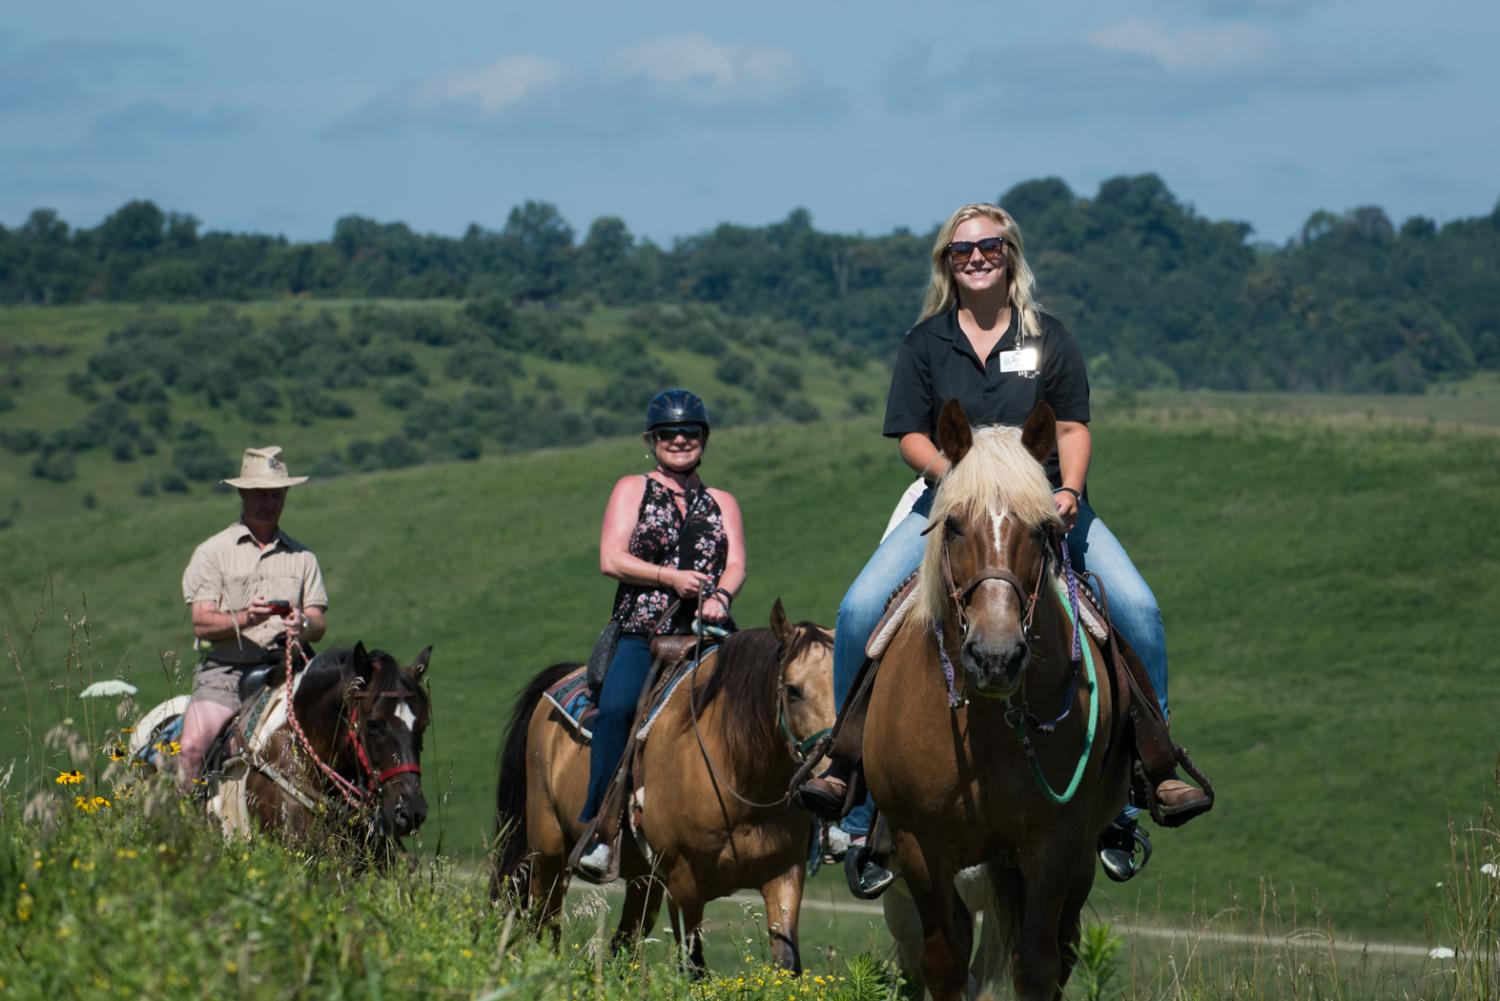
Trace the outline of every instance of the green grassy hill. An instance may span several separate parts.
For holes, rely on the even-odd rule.
[[[1149,879],[1095,893],[1101,910],[1177,917],[1259,905],[1262,880],[1345,930],[1418,941],[1448,864],[1447,819],[1472,815],[1492,782],[1500,701],[1490,670],[1500,631],[1500,554],[1487,529],[1500,518],[1500,442],[1491,429],[1365,418],[1235,412],[1194,406],[1191,411],[1103,409],[1097,423],[1093,500],[1156,588],[1168,622],[1175,731],[1219,785],[1220,806],[1185,831],[1160,833]],[[434,808],[423,841],[477,854],[489,832],[494,753],[513,694],[543,664],[582,656],[606,613],[613,587],[596,572],[597,524],[613,478],[645,467],[637,440],[625,439],[318,480],[292,492],[284,525],[319,551],[332,597],[330,641],[364,640],[405,658],[434,643],[434,717],[425,776]],[[0,681],[0,763],[31,748],[16,777],[47,778],[38,728],[79,706],[70,696],[86,680],[123,674],[153,697],[187,685],[175,659],[186,656],[189,631],[177,584],[192,546],[235,516],[234,496],[205,492],[144,498],[103,473],[65,486],[93,491],[97,505],[26,513],[0,535],[0,616],[13,653]],[[746,513],[751,577],[736,610],[744,624],[760,622],[779,595],[792,615],[831,623],[840,595],[872,548],[906,477],[872,417],[794,425],[742,426],[714,435],[704,472],[736,493]]]

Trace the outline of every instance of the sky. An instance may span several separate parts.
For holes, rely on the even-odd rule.
[[[1018,181],[1057,175],[1085,198],[1110,176],[1154,172],[1204,217],[1250,222],[1256,240],[1284,243],[1316,211],[1381,205],[1397,224],[1412,214],[1443,221],[1491,212],[1500,196],[1500,5],[1491,0],[1159,0],[941,6],[903,1],[710,3],[673,0],[559,3],[260,0],[253,4],[77,0],[12,7],[0,28],[0,224],[14,227],[40,206],[89,227],[134,197],[197,216],[206,228],[327,239],[337,218],[353,213],[456,236],[473,223],[496,230],[523,200],[551,201],[581,236],[597,216],[620,215],[633,233],[667,244],[727,221],[759,226],[806,207],[820,230],[881,235],[898,227],[927,232],[963,202],[995,199]]]

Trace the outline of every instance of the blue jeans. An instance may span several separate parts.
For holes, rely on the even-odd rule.
[[[579,822],[587,823],[596,815],[627,746],[638,701],[652,664],[648,636],[627,634],[620,637],[599,697],[599,714],[594,724],[590,749],[590,775],[588,793]]]
[[[837,617],[834,650],[834,693],[837,707],[841,710],[864,658],[865,648],[892,591],[919,566],[927,541],[921,534],[926,526],[934,491],[929,488],[915,504],[910,514],[886,537],[844,596]],[[1167,694],[1166,645],[1161,616],[1155,597],[1114,536],[1086,503],[1081,503],[1077,522],[1067,538],[1074,569],[1093,571],[1102,581],[1109,597],[1113,621],[1144,661],[1165,714]],[[840,824],[850,835],[868,834],[872,809],[868,797],[848,814]]]

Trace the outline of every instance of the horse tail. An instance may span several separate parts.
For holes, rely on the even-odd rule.
[[[543,669],[518,695],[498,756],[494,846],[492,852],[491,900],[497,901],[507,895],[512,895],[519,906],[527,904],[529,876],[526,870],[528,850],[524,828],[527,796],[527,746],[530,721],[546,690],[578,667],[577,663],[558,663]]]

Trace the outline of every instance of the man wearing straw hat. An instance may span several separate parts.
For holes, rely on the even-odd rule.
[[[246,670],[283,659],[287,642],[295,638],[310,642],[324,635],[327,599],[318,562],[312,551],[280,530],[279,523],[288,488],[305,482],[308,477],[291,477],[276,445],[245,450],[240,477],[222,482],[239,490],[241,517],[197,547],[183,576],[183,596],[190,607],[196,646],[204,654],[195,674],[193,694],[184,718],[178,766],[179,781],[185,785],[198,777],[204,756],[217,734],[239,708],[238,681]]]

